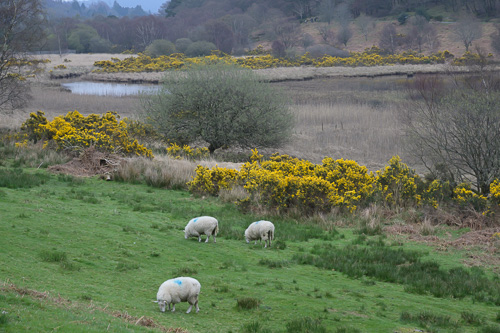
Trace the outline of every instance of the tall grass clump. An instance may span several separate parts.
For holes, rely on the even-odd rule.
[[[46,183],[50,177],[47,174],[37,173],[30,174],[23,171],[23,169],[17,168],[13,169],[0,169],[0,187],[5,187],[13,189],[22,188],[29,188],[39,186]]]
[[[253,309],[258,308],[261,302],[260,300],[255,298],[249,297],[243,297],[245,298],[241,298],[237,299],[237,309],[240,310],[249,310]]]
[[[328,332],[326,328],[322,325],[320,319],[313,319],[309,317],[297,319],[291,321],[286,324],[286,328],[285,332],[290,333],[302,332],[319,333],[324,333]]]
[[[444,315],[439,315],[426,311],[424,311],[416,314],[412,314],[408,312],[403,312],[400,317],[400,321],[408,323],[415,323],[421,327],[428,329],[432,329],[436,327],[443,328],[449,328],[458,327],[458,323],[456,321],[452,320],[450,316]]]
[[[268,329],[264,327],[263,326],[259,321],[254,321],[243,325],[240,331],[242,333],[271,333],[271,330]]]

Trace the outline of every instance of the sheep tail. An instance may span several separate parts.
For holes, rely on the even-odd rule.
[[[218,234],[219,230],[218,224],[217,223],[216,228],[213,229],[212,234],[214,236],[216,236]]]

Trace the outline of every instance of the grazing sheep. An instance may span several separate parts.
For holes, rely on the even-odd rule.
[[[198,237],[198,241],[201,242],[201,235],[204,234],[208,237],[205,242],[209,242],[210,235],[212,235],[215,243],[216,243],[216,236],[219,230],[218,227],[218,221],[214,217],[206,216],[202,216],[195,218],[191,219],[184,229],[185,234],[185,238],[196,236]]]
[[[261,221],[253,222],[245,231],[245,239],[248,244],[251,240],[255,240],[256,245],[256,240],[260,240],[260,241],[264,240],[266,248],[269,243],[269,247],[271,244],[271,240],[274,240],[274,234],[275,228],[273,223],[269,221]],[[267,245],[266,240],[268,243]]]
[[[190,313],[193,305],[196,307],[196,313],[199,313],[198,301],[198,297],[200,293],[201,286],[198,280],[190,277],[178,277],[173,279],[169,279],[160,285],[157,295],[157,301],[153,301],[158,304],[161,312],[165,312],[166,305],[168,305],[168,310],[170,310],[170,304],[174,305],[171,312],[175,312],[175,304],[187,301],[190,305],[186,313]]]

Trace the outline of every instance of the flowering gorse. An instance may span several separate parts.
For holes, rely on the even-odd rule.
[[[26,133],[28,138],[36,143],[39,140],[44,140],[44,148],[55,142],[57,150],[76,151],[80,151],[91,146],[101,151],[119,153],[126,155],[136,155],[140,156],[153,157],[152,151],[139,144],[137,140],[131,139],[127,130],[127,122],[118,120],[119,116],[114,112],[108,112],[101,116],[94,114],[85,117],[75,110],[66,114],[68,115],[55,117],[53,121],[49,122],[45,117],[43,112],[31,113],[30,118],[22,124],[21,129]]]
[[[202,57],[188,58],[183,54],[178,53],[167,56],[162,56],[155,58],[140,53],[138,56],[132,56],[122,60],[115,58],[108,60],[95,62],[94,65],[99,68],[94,72],[159,72],[178,69],[182,67],[197,64],[210,64],[223,62],[229,64],[236,64],[246,68],[256,69],[260,69],[280,67],[297,67],[304,66],[323,67],[346,66],[350,67],[390,65],[399,64],[427,64],[444,63],[448,58],[453,57],[448,51],[440,52],[426,56],[413,51],[409,51],[394,55],[386,55],[378,48],[374,46],[362,52],[352,52],[346,57],[341,57],[325,55],[319,58],[313,58],[307,53],[302,56],[294,58],[281,58],[275,57],[263,51],[262,47],[256,49],[255,52],[249,52],[249,56],[236,58],[219,52],[215,52],[211,55]]]

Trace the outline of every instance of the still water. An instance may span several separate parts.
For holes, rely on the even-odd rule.
[[[153,93],[159,90],[161,86],[155,85],[136,84],[114,83],[107,83],[84,81],[79,82],[63,83],[61,86],[71,91],[71,93],[82,95],[114,96],[138,95],[142,93]]]

